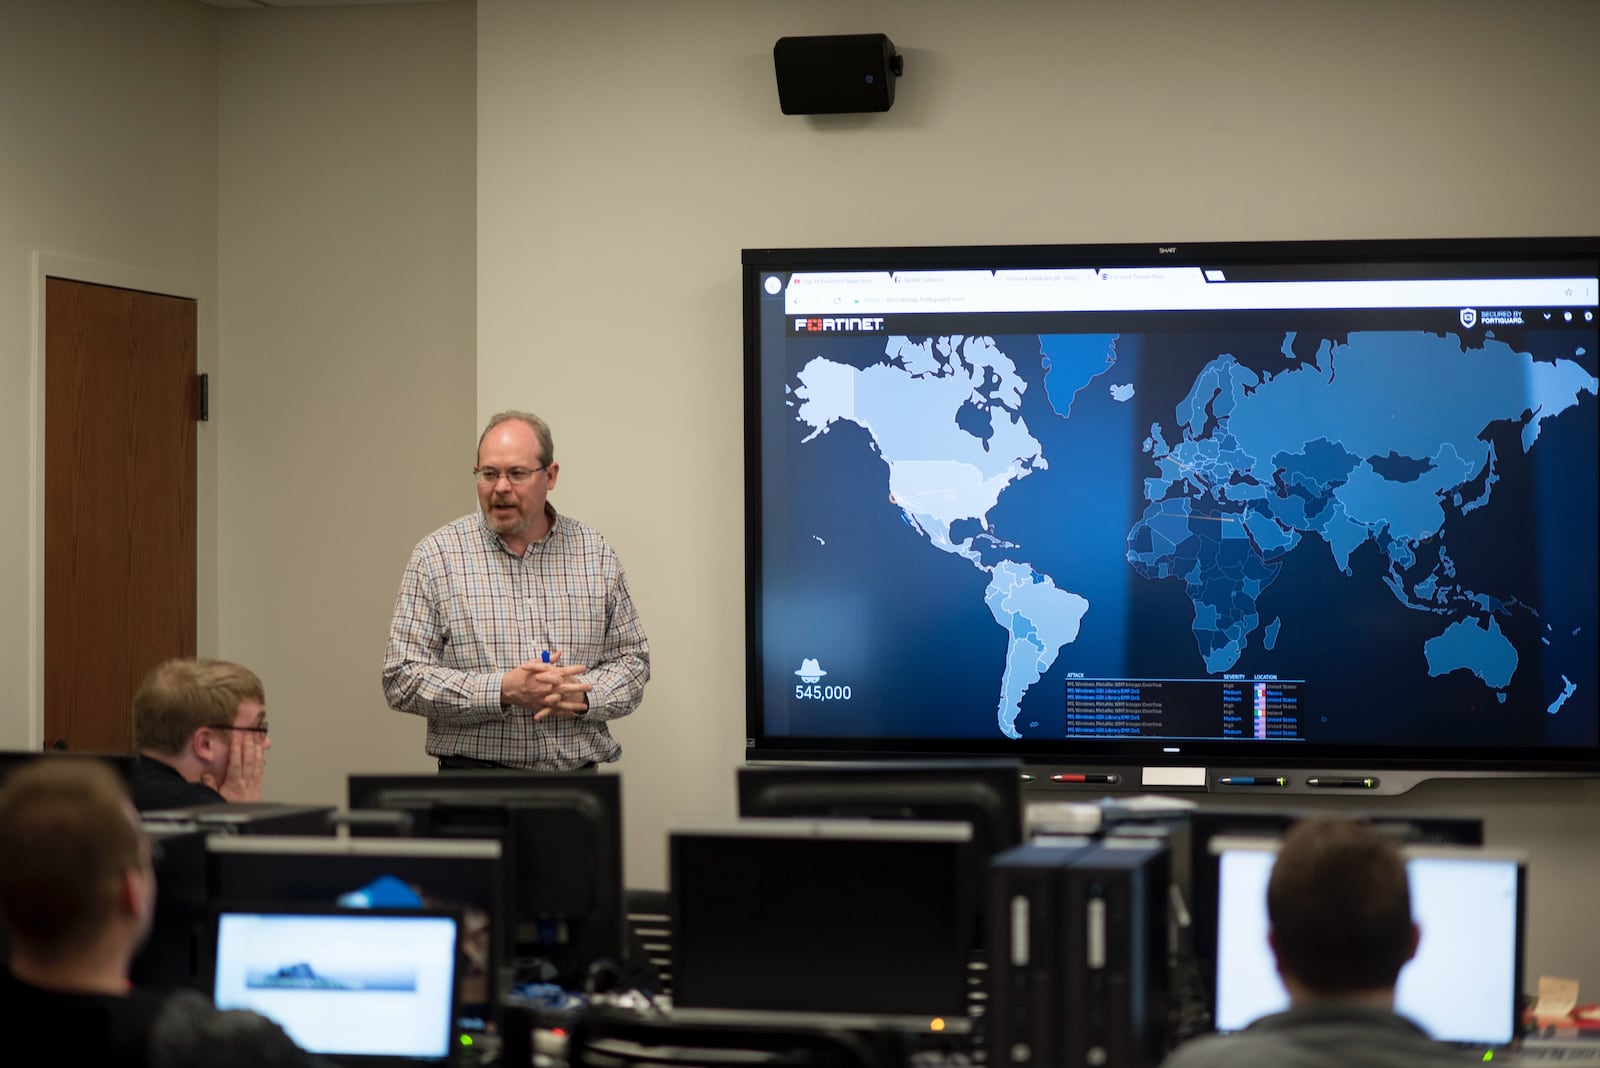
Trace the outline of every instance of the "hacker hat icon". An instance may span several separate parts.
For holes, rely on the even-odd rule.
[[[821,667],[819,661],[815,658],[804,658],[801,667],[794,673],[807,683],[815,683],[828,673]]]

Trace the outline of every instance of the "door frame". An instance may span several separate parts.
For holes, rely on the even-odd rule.
[[[206,342],[213,324],[210,298],[193,273],[148,266],[116,264],[82,259],[35,249],[31,256],[30,372],[28,530],[28,647],[26,748],[36,750],[43,746],[44,605],[43,600],[44,555],[46,278],[51,277],[195,300],[197,305],[196,348],[197,371],[208,368],[210,347]],[[208,647],[215,614],[201,610],[215,586],[203,578],[202,561],[210,559],[215,526],[201,521],[213,508],[214,444],[197,434],[196,545],[197,647]]]

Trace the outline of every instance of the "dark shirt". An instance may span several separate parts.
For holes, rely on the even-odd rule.
[[[0,1034],[6,1034],[9,1049],[25,1038],[33,1039],[28,1044],[49,1060],[36,1062],[66,1065],[100,1065],[133,1068],[149,1067],[149,1040],[164,999],[159,995],[135,991],[126,996],[62,993],[40,989],[15,978],[7,968],[0,971]]]
[[[258,1014],[240,1010],[220,1011],[202,996],[189,991],[166,994],[135,989],[123,996],[54,992],[18,980],[8,969],[0,969],[0,1034],[6,1034],[8,1050],[20,1046],[37,1050],[45,1058],[22,1063],[121,1068],[200,1068],[211,1065],[227,1065],[231,1068],[328,1068],[326,1061],[300,1049],[277,1024]]]
[[[134,781],[134,802],[137,810],[144,812],[226,802],[225,798],[215,790],[201,783],[190,783],[172,766],[149,756],[140,755]]]
[[[333,1068],[331,1063],[298,1047],[277,1023],[248,1010],[219,1010],[203,997],[185,990],[169,996],[156,1023],[151,1040],[151,1068],[211,1068],[225,1065],[229,1068]]]
[[[1435,1041],[1410,1019],[1386,1009],[1358,1005],[1328,1003],[1308,1005],[1265,1016],[1237,1033],[1199,1037],[1178,1047],[1163,1063],[1161,1068],[1446,1068],[1479,1062],[1482,1057]]]

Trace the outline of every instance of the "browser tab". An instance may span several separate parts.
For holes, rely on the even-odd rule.
[[[828,286],[844,286],[850,287],[886,284],[892,276],[887,272],[797,272],[792,275],[789,284],[809,287]]]
[[[813,313],[832,314],[857,311],[865,307],[875,306],[894,283],[888,271],[873,272],[794,272],[784,293],[786,311],[792,313]]]
[[[896,272],[893,277],[896,284],[902,286],[916,286],[969,287],[986,286],[994,281],[994,273],[990,271],[952,270],[913,270]]]
[[[1203,284],[1206,278],[1199,267],[1115,267],[1102,269],[1098,272],[1102,281],[1122,283],[1148,283],[1165,285],[1180,284]]]
[[[1014,285],[1088,284],[1098,280],[1098,272],[1090,268],[1031,268],[999,270],[995,272],[996,282]]]

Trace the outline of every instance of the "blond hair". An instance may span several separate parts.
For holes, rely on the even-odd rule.
[[[157,666],[146,676],[133,700],[134,748],[170,755],[179,754],[200,727],[232,725],[241,702],[249,698],[265,703],[264,689],[259,677],[246,668],[230,662],[211,659],[172,659]]]

